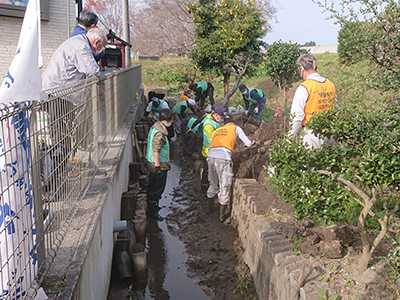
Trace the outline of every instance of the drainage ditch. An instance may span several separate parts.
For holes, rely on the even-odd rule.
[[[207,204],[201,195],[200,181],[197,175],[199,164],[191,159],[180,154],[181,146],[177,140],[171,144],[172,160],[171,169],[168,173],[167,185],[160,203],[161,209],[159,213],[165,217],[164,221],[158,222],[152,219],[147,219],[141,203],[146,196],[143,190],[145,183],[145,175],[137,174],[136,184],[130,186],[131,191],[126,192],[122,199],[121,219],[126,218],[128,222],[128,231],[119,233],[114,252],[113,269],[108,300],[124,299],[257,299],[253,282],[247,267],[243,262],[243,250],[239,241],[237,231],[233,226],[219,222],[218,217],[218,210],[210,212]],[[139,228],[143,225],[141,218],[145,218],[145,234],[141,235]],[[135,262],[135,255],[139,257],[141,252],[147,257]],[[136,170],[140,170],[140,165],[136,164]],[[139,244],[144,246],[140,252]],[[130,193],[132,197],[125,197]]]

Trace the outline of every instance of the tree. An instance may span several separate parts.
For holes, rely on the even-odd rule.
[[[354,43],[355,39],[362,35],[362,30],[363,24],[360,22],[349,22],[344,24],[343,24],[338,34],[338,52],[339,58],[341,63],[346,64],[352,64],[360,61],[365,59],[364,54],[364,45],[360,42]]]
[[[307,42],[302,45],[299,46],[301,47],[305,47],[316,46],[316,42],[314,41],[309,41],[311,42]]]
[[[285,43],[280,40],[280,41],[274,43],[267,49],[265,67],[266,75],[270,77],[271,79],[279,89],[281,94],[282,104],[286,112],[287,106],[286,91],[291,87],[294,82],[298,81],[299,77],[297,67],[297,60],[300,54],[308,52],[300,49],[297,43],[292,44],[291,42]]]
[[[168,52],[176,53],[179,55],[187,55],[193,47],[194,25],[190,16],[186,9],[186,2],[178,0],[165,0],[161,1],[153,0],[147,0],[144,5],[137,6],[135,10],[131,14],[131,18],[134,24],[131,33],[133,46],[144,54],[154,54],[163,55]]]
[[[358,52],[363,53],[363,57],[376,65],[376,69],[371,74],[368,82],[375,88],[384,91],[397,91],[400,84],[400,17],[400,3],[396,0],[341,0],[340,4],[342,9],[336,9],[333,2],[330,3],[313,0],[330,13],[332,18],[336,19],[341,26],[351,28],[353,22],[360,24],[359,30],[352,34],[347,35],[346,41],[347,45],[355,46]]]
[[[343,107],[325,111],[313,116],[306,126],[321,136],[335,139],[335,145],[317,149],[307,150],[302,143],[297,142],[292,138],[277,141],[277,145],[270,151],[270,163],[274,166],[276,174],[271,182],[279,189],[285,200],[291,202],[295,209],[297,218],[302,219],[308,216],[314,219],[317,223],[328,224],[343,221],[347,222],[354,231],[360,234],[363,247],[363,253],[359,263],[359,269],[362,273],[366,268],[373,252],[384,237],[387,231],[390,218],[399,209],[400,199],[399,189],[400,185],[400,111],[398,101],[379,110],[366,111],[364,107],[355,108]],[[371,244],[367,232],[375,223],[375,228],[380,227],[380,232]]]
[[[139,5],[130,4],[129,10],[131,43],[136,50],[143,54],[155,54],[162,55],[167,52],[171,51],[180,55],[187,55],[193,46],[194,26],[191,18],[185,8],[186,3],[179,0],[173,0],[157,1],[149,0]],[[97,13],[99,17],[99,26],[107,32],[110,28],[115,32],[117,36],[122,37],[123,30],[122,17],[122,3],[114,0],[97,1],[91,0],[87,1],[84,9],[90,9]]]
[[[122,14],[122,2],[119,2],[112,0],[97,1],[93,0],[87,0],[85,3],[84,9],[90,9],[98,15],[99,19],[98,26],[103,29],[107,34],[110,28],[117,36],[122,38],[123,31]]]
[[[266,34],[266,20],[262,19],[262,13],[254,6],[254,1],[245,3],[239,0],[221,0],[220,4],[215,6],[214,1],[206,0],[201,0],[197,3],[189,2],[187,9],[192,15],[195,26],[195,48],[191,51],[190,56],[193,61],[200,70],[206,72],[213,72],[224,77],[224,93],[227,94],[229,89],[229,81],[232,69],[225,66],[231,63],[236,54],[245,57],[252,57],[254,65],[258,65],[262,59],[261,47],[265,45],[261,38]]]
[[[249,57],[244,57],[243,54],[239,54],[241,55],[235,55],[230,64],[225,65],[223,68],[226,73],[231,72],[234,74],[235,78],[235,83],[233,87],[225,96],[223,101],[222,102],[222,106],[225,107],[227,106],[230,98],[235,92],[237,89],[242,78],[246,72],[248,66],[253,60],[253,58]]]

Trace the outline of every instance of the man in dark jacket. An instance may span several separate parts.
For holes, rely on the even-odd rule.
[[[86,35],[87,31],[97,26],[98,18],[96,14],[89,10],[82,10],[79,15],[78,22],[70,36],[71,37],[81,34],[82,34]],[[101,52],[95,54],[94,56],[97,62],[103,57],[105,53],[103,49]]]
[[[147,190],[148,202],[148,212],[150,217],[159,221],[164,219],[158,214],[159,208],[160,210],[158,203],[165,188],[167,177],[167,173],[170,168],[170,149],[168,137],[168,132],[167,128],[172,125],[174,118],[173,112],[169,109],[162,109],[159,115],[159,119],[150,129],[148,136],[148,144],[146,156],[148,170],[150,172]]]
[[[262,119],[260,114],[264,107],[266,102],[266,98],[264,94],[261,90],[253,88],[247,88],[245,84],[239,84],[239,89],[243,96],[243,100],[245,105],[246,113],[247,114],[254,117],[258,119]]]

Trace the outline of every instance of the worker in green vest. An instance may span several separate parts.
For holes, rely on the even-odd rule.
[[[245,105],[246,113],[247,114],[254,117],[258,119],[261,119],[261,111],[262,111],[264,107],[266,102],[266,98],[264,94],[261,90],[253,88],[249,88],[244,84],[239,84],[239,89],[243,96],[243,100]]]
[[[200,102],[199,109],[202,110],[204,109],[204,104],[207,97],[209,97],[211,106],[215,105],[214,104],[214,99],[213,97],[214,93],[214,89],[213,85],[209,82],[203,81],[201,81],[196,83],[192,83],[189,85],[189,89],[193,90],[195,93],[195,99],[196,103]]]
[[[152,112],[153,112],[154,116],[155,121],[159,120],[159,114],[162,109],[169,109],[169,106],[167,102],[156,97],[153,97],[146,108],[144,115],[144,117],[148,117],[149,113]]]
[[[172,125],[174,118],[173,110],[167,109],[162,109],[159,114],[159,120],[153,124],[149,131],[148,138],[148,143],[146,157],[148,170],[150,172],[147,190],[148,202],[148,213],[150,217],[162,222],[163,218],[158,214],[159,208],[159,201],[165,188],[167,177],[167,173],[170,168],[170,147],[168,137],[168,132],[167,128]]]
[[[198,117],[198,116],[194,108],[196,104],[195,100],[191,99],[182,102],[178,102],[173,108],[174,114],[174,129],[177,135],[181,135],[181,124],[187,113],[188,113],[189,109]]]

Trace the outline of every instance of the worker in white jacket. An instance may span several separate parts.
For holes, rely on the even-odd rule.
[[[305,54],[298,57],[297,64],[300,76],[304,81],[298,86],[293,99],[291,109],[291,115],[295,114],[291,124],[291,130],[289,133],[295,137],[301,128],[305,131],[303,142],[307,148],[319,148],[325,142],[333,142],[326,139],[324,140],[313,134],[313,131],[307,129],[306,125],[313,115],[327,109],[331,109],[335,103],[336,89],[333,83],[329,80],[321,76],[317,71],[317,59],[312,54]]]
[[[243,130],[233,122],[232,118],[230,118],[228,123],[217,129],[213,132],[207,159],[209,170],[208,177],[210,185],[207,191],[207,196],[209,200],[210,206],[213,204],[213,198],[218,195],[220,206],[220,213],[219,220],[222,222],[228,217],[228,205],[230,197],[230,191],[233,178],[233,164],[231,158],[237,137],[241,139],[248,148],[252,145],[252,139],[247,137]]]

